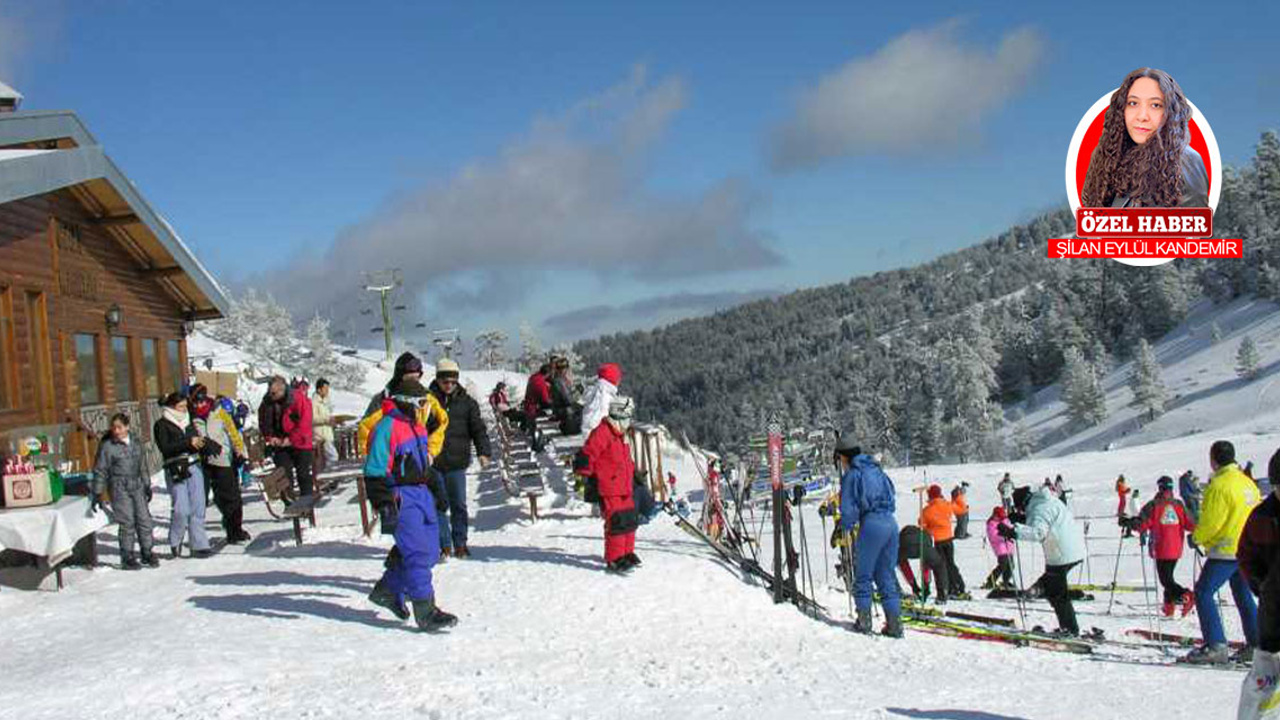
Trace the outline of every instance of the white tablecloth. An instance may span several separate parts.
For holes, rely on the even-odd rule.
[[[53,505],[29,508],[0,509],[0,549],[15,549],[47,558],[50,566],[56,565],[70,555],[75,543],[82,538],[107,526],[110,522],[106,512],[90,513],[90,498],[82,496],[65,496]]]

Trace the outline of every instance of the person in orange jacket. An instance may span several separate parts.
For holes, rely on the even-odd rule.
[[[1122,521],[1126,519],[1128,515],[1127,511],[1128,497],[1130,489],[1123,475],[1120,475],[1116,482],[1115,487],[1118,497],[1117,518]],[[1132,537],[1132,529],[1129,528],[1127,523],[1122,523],[1124,526],[1124,532],[1123,537]]]
[[[965,583],[955,562],[954,543],[954,534],[952,526],[952,519],[955,513],[952,503],[943,497],[942,487],[935,484],[928,488],[928,502],[920,515],[919,524],[933,539],[935,548],[942,556],[948,569],[949,590],[948,595],[954,599],[966,595]]]

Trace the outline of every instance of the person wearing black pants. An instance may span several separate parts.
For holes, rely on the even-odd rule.
[[[1179,560],[1156,560],[1157,573],[1163,590],[1165,604],[1181,604],[1189,591],[1177,583],[1173,573]]]
[[[1079,635],[1079,627],[1075,611],[1069,595],[1068,573],[1081,562],[1077,561],[1066,565],[1047,565],[1044,574],[1036,583],[1042,590],[1045,598],[1054,610],[1060,628],[1071,635]]]
[[[910,585],[915,596],[921,597],[920,587],[917,583],[910,561],[920,559],[922,546],[924,557],[924,576],[921,580],[926,594],[930,585],[930,574],[937,577],[937,602],[941,604],[947,601],[951,584],[948,568],[944,558],[935,548],[931,538],[918,527],[913,525],[909,525],[902,528],[899,535],[898,567]]]
[[[955,562],[954,540],[945,540],[936,543],[935,547],[940,555],[946,567],[946,578],[948,582],[948,594],[953,597],[957,597],[966,593],[966,587],[962,576]],[[940,587],[942,579],[940,576]]]

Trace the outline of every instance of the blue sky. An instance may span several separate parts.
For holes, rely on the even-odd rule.
[[[1170,71],[1210,121],[1228,163],[1247,158],[1262,129],[1280,126],[1280,58],[1274,51],[1278,3],[1166,4],[1130,19],[1114,3],[994,4],[964,13],[942,3],[603,3],[49,2],[0,0],[0,77],[26,94],[26,109],[72,108],[80,114],[117,162],[222,280],[261,286],[305,311],[318,308],[364,337],[358,270],[405,267],[419,320],[469,331],[532,322],[548,340],[645,326],[744,299],[916,263],[975,242],[1064,201],[1063,166],[1068,139],[1084,109],[1138,65]]]

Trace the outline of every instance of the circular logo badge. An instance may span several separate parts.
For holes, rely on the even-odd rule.
[[[1070,142],[1065,167],[1065,178],[1068,201],[1074,215],[1081,206],[1081,193],[1088,170],[1091,157],[1102,135],[1105,116],[1115,89],[1098,99],[1080,120]],[[1210,183],[1208,200],[1210,208],[1216,210],[1221,193],[1222,177],[1219,146],[1208,122],[1196,106],[1188,100],[1191,115],[1188,125],[1190,147],[1199,153],[1205,164]],[[1119,262],[1137,266],[1159,265],[1172,261],[1168,258],[1150,259],[1113,258]]]

